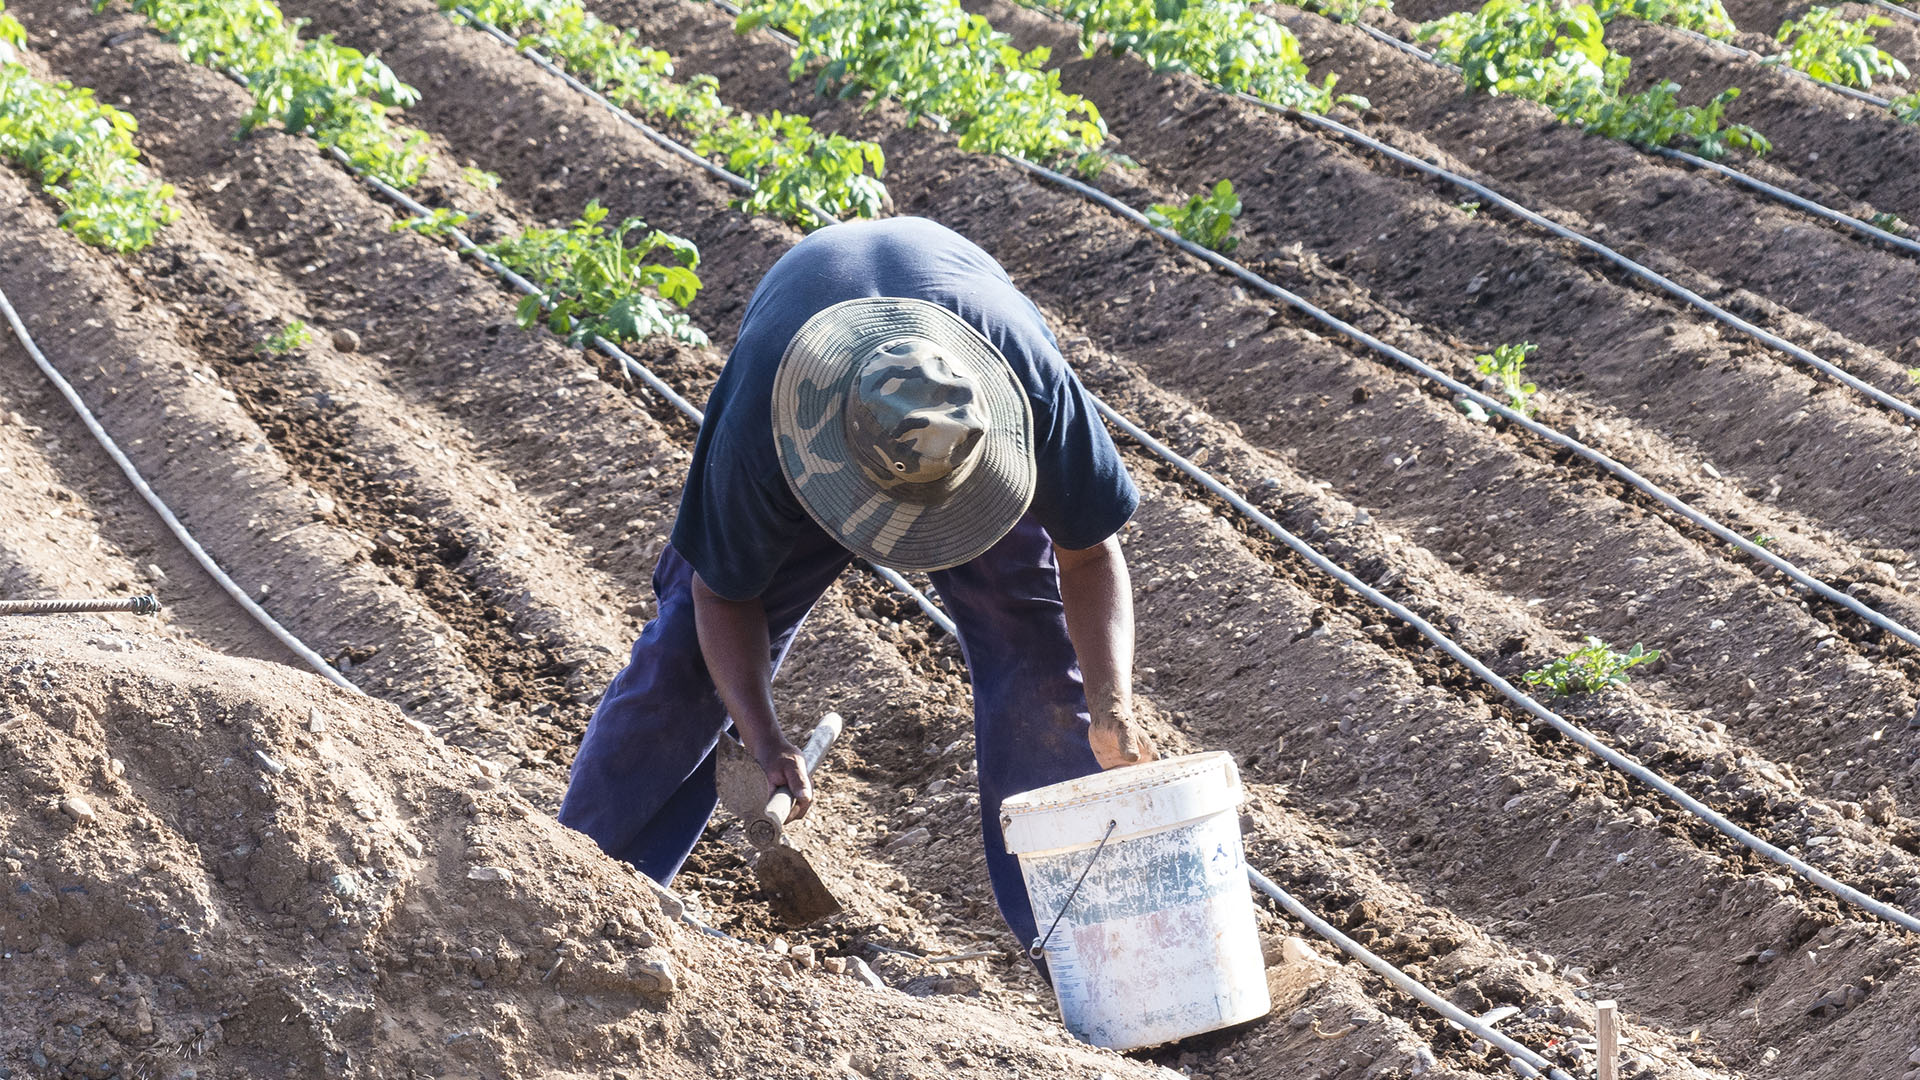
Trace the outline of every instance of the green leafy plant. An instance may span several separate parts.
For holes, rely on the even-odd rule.
[[[1874,44],[1876,28],[1893,25],[1890,19],[1873,13],[1850,21],[1839,10],[1815,5],[1802,18],[1785,20],[1776,34],[1776,40],[1787,45],[1783,53],[1765,58],[1762,62],[1789,66],[1826,81],[1849,87],[1870,88],[1875,78],[1905,78],[1909,72],[1903,63]]]
[[[293,320],[260,343],[257,350],[266,355],[279,356],[293,352],[312,342],[313,334],[309,327],[301,320]]]
[[[519,37],[521,45],[538,49],[617,104],[656,123],[676,127],[702,155],[723,160],[728,168],[754,184],[755,193],[740,203],[748,212],[772,214],[802,225],[817,225],[840,215],[877,216],[889,200],[883,182],[885,155],[877,144],[816,131],[807,118],[780,113],[754,114],[723,104],[714,78],[703,75],[677,80],[667,53],[641,45],[632,31],[607,24],[585,10],[577,0],[440,0],[440,6],[462,21],[470,16]]]
[[[1626,653],[1618,652],[1596,637],[1587,636],[1585,646],[1544,666],[1524,673],[1523,678],[1528,685],[1548,687],[1558,696],[1603,691],[1623,686],[1629,682],[1628,671],[1635,666],[1657,660],[1661,654],[1656,650],[1647,650],[1637,643]]]
[[[1239,240],[1229,235],[1235,221],[1242,212],[1242,204],[1229,179],[1221,179],[1209,191],[1192,196],[1183,204],[1154,204],[1148,210],[1146,216],[1153,225],[1173,231],[1187,240],[1218,252],[1229,253],[1238,246]]]
[[[1333,94],[1337,76],[1329,75],[1320,83],[1312,83],[1296,37],[1286,27],[1240,0],[1025,0],[1032,5],[1053,12],[1082,26],[1082,48],[1090,55],[1104,46],[1115,54],[1134,53],[1158,71],[1186,70],[1217,86],[1248,94],[1283,107],[1323,113],[1339,101],[1364,110],[1370,105],[1362,96]],[[1345,0],[1357,20],[1366,0]]]
[[[983,17],[966,12],[957,0],[748,0],[735,26],[742,33],[765,25],[796,38],[798,46],[789,74],[796,79],[813,70],[817,92],[847,97],[863,91],[899,101],[913,118],[930,117],[954,130],[963,151],[1017,155],[1044,164],[1065,164],[1090,177],[1117,159],[1105,146],[1109,133],[1094,104],[1061,89],[1059,72],[1044,69],[1050,55],[1044,47],[1021,53]]]
[[[1480,10],[1457,12],[1419,27],[1416,36],[1433,44],[1438,57],[1458,65],[1470,90],[1524,97],[1546,104],[1563,120],[1595,133],[1645,146],[1666,146],[1690,140],[1702,157],[1718,158],[1737,145],[1760,155],[1771,149],[1770,143],[1750,126],[1724,124],[1724,108],[1739,92],[1729,87],[1706,106],[1679,106],[1676,84],[1662,83],[1634,95],[1622,96],[1631,61],[1605,44],[1605,17],[1590,3],[1559,7],[1555,0],[1489,0]]]
[[[419,100],[417,92],[400,81],[384,63],[335,42],[329,35],[306,41],[299,36],[305,21],[287,21],[273,0],[129,0],[130,4],[195,63],[239,74],[256,102],[243,121],[242,133],[272,122],[293,133],[309,132],[322,146],[339,149],[356,169],[397,187],[410,187],[424,174],[427,158],[426,134],[391,123],[387,112]],[[107,0],[96,0],[97,11]]]
[[[1889,107],[1898,121],[1905,123],[1920,123],[1920,90],[1893,98]]]
[[[461,174],[462,180],[470,186],[482,191],[491,191],[497,189],[501,183],[501,177],[497,174],[487,170],[469,166],[462,169]]]
[[[1300,6],[1305,10],[1348,24],[1361,22],[1367,11],[1372,10],[1390,14],[1393,10],[1392,0],[1306,0]]]
[[[1905,372],[1911,383],[1916,385],[1920,385],[1920,368],[1908,368]]]
[[[592,201],[573,225],[565,230],[536,228],[483,249],[543,289],[545,296],[528,296],[519,305],[518,320],[523,329],[543,324],[575,345],[587,344],[595,335],[618,341],[637,341],[661,334],[689,344],[704,345],[708,339],[679,308],[691,302],[701,285],[697,275],[698,251],[690,241],[648,227],[639,218],[629,218],[610,229],[602,226],[609,212]],[[665,253],[670,263],[647,262],[656,251]]]
[[[140,165],[133,137],[137,127],[133,116],[97,100],[91,91],[65,81],[47,83],[34,78],[23,64],[10,60],[0,64],[0,156],[16,162],[39,179],[43,190],[63,208],[57,223],[88,243],[124,254],[148,247],[179,212],[167,202],[175,192],[171,185],[152,180]],[[0,53],[25,46],[24,28],[0,6]]]
[[[1523,415],[1530,414],[1530,398],[1538,391],[1535,384],[1524,379],[1523,370],[1528,358],[1539,347],[1534,343],[1527,343],[1498,345],[1492,353],[1476,355],[1474,359],[1477,371],[1481,374],[1498,380],[1512,407]]]
[[[455,209],[443,208],[434,208],[426,215],[402,219],[389,224],[389,232],[413,232],[429,236],[445,236],[469,220],[466,213]]]
[[[1757,532],[1748,538],[1754,545],[1765,548],[1772,544],[1775,538],[1770,534],[1763,532]]]
[[[1597,9],[1603,21],[1608,22],[1622,16],[1650,22],[1664,23],[1695,31],[1717,40],[1728,40],[1739,30],[1720,0],[1598,0]]]
[[[1869,223],[1885,231],[1899,235],[1905,234],[1910,228],[1909,224],[1892,212],[1876,212],[1869,217]]]
[[[1467,200],[1456,203],[1456,208],[1470,217],[1475,217],[1482,208],[1482,204],[1477,200]]]

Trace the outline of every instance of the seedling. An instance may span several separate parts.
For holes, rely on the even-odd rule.
[[[1617,652],[1597,637],[1587,636],[1586,645],[1547,665],[1524,673],[1523,680],[1531,686],[1545,686],[1558,696],[1605,691],[1627,685],[1629,678],[1627,673],[1631,668],[1659,659],[1658,650],[1646,650],[1638,642],[1626,653]]]
[[[1512,407],[1523,415],[1530,415],[1530,398],[1538,391],[1535,384],[1524,379],[1523,370],[1528,358],[1538,347],[1535,343],[1501,344],[1491,354],[1479,354],[1473,359],[1480,374],[1498,379]]]
[[[1757,532],[1749,538],[1752,543],[1761,548],[1768,548],[1775,538],[1771,535],[1763,532]]]
[[[429,236],[445,236],[469,220],[465,212],[448,208],[434,208],[426,215],[407,218],[389,224],[390,232],[414,232]]]
[[[1868,219],[1869,223],[1887,232],[1899,235],[1905,234],[1911,226],[1893,212],[1876,212]]]
[[[258,351],[266,355],[279,356],[293,352],[309,344],[314,337],[310,329],[302,320],[293,320],[280,330],[267,338],[258,347]]]
[[[1229,179],[1221,179],[1208,192],[1194,195],[1183,204],[1156,204],[1149,207],[1146,217],[1154,226],[1173,231],[1189,241],[1224,254],[1232,251],[1238,246],[1239,240],[1229,235],[1235,221],[1242,212],[1242,205]]]
[[[1849,87],[1870,88],[1875,78],[1903,79],[1909,72],[1902,62],[1874,44],[1876,28],[1892,25],[1892,20],[1874,13],[1849,21],[1839,10],[1815,5],[1802,18],[1785,20],[1776,34],[1776,40],[1788,46],[1782,54],[1765,58],[1762,63],[1784,64],[1822,80]]]
[[[1456,204],[1456,208],[1460,210],[1470,217],[1476,217],[1483,205],[1477,200],[1466,200]]]
[[[1912,384],[1916,385],[1920,385],[1920,368],[1907,368],[1906,374]]]
[[[461,174],[462,180],[470,186],[482,191],[491,191],[497,189],[501,183],[501,177],[497,174],[487,170],[469,166],[462,169]]]
[[[599,336],[618,341],[637,341],[660,334],[695,345],[707,344],[707,338],[679,308],[691,302],[702,284],[694,270],[700,258],[692,242],[646,226],[639,218],[628,218],[609,230],[602,225],[609,212],[597,202],[590,202],[576,222],[566,230],[536,228],[486,247],[486,251],[545,290],[544,296],[529,296],[520,303],[517,314],[523,329],[543,324],[572,344],[582,345]],[[671,263],[645,262],[656,250],[666,253]]]

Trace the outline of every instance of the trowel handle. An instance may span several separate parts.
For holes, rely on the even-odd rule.
[[[757,848],[768,848],[780,842],[784,825],[792,809],[793,794],[787,787],[780,787],[773,793],[759,818],[749,821],[747,827],[748,839]],[[802,750],[802,759],[807,775],[811,777],[842,730],[844,723],[843,719],[837,712],[828,712],[813,730]]]

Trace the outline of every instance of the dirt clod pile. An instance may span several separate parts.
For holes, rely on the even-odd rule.
[[[0,1077],[561,1076],[680,1078],[723,1076],[1150,1076],[1162,1071],[1068,1043],[1061,1034],[951,998],[932,1004],[820,969],[796,970],[760,947],[709,937],[675,919],[679,905],[490,776],[493,766],[437,740],[389,705],[350,697],[291,669],[106,633],[91,619],[13,620],[0,633]]]

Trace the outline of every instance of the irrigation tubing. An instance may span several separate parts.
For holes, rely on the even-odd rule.
[[[18,341],[73,409],[102,448],[201,568],[244,610],[266,630],[320,675],[357,696],[364,693],[264,610],[225,572],[150,486],[139,471],[110,436],[72,386],[42,352],[4,292],[0,290],[0,309]]]
[[[1646,146],[1638,148],[1711,171],[1729,180],[1820,218],[1913,253],[1920,254],[1920,243],[1894,234],[1867,221],[1798,195],[1753,176],[1687,152],[1667,147]],[[1386,35],[1406,52],[1438,67],[1458,73],[1460,68],[1417,46]],[[1377,37],[1384,33],[1360,23]]]
[[[1616,476],[1678,515],[1748,555],[1767,563],[1798,585],[1850,611],[1872,625],[1920,649],[1920,633],[1806,573],[1781,556],[1752,541],[1696,509],[1617,460],[1465,384],[1412,355],[1357,328],[1227,258],[1151,223],[1144,215],[1102,191],[1034,163],[1011,157],[1007,158],[1038,176],[1078,193],[1158,236],[1189,254],[1231,274],[1257,290],[1297,310],[1339,334],[1364,345],[1425,378],[1432,381]]]
[[[1546,1075],[1553,1080],[1572,1080],[1568,1075],[1536,1052],[1461,1009],[1355,941],[1317,915],[1258,870],[1249,866],[1248,875],[1251,885],[1309,927],[1312,931],[1385,978],[1393,985],[1440,1014],[1448,1020],[1507,1054],[1522,1076]],[[1531,1071],[1519,1068],[1524,1063]]]
[[[1920,14],[1887,0],[1869,0],[1873,5],[1896,14],[1911,21],[1920,22]]]
[[[1096,409],[1116,427],[1231,506],[1318,569],[1410,626],[1516,705],[1621,772],[1649,786],[1728,837],[1833,894],[1883,919],[1920,934],[1920,918],[1881,902],[1829,876],[1804,861],[1750,833],[1630,757],[1615,750],[1518,689],[1416,613],[1367,584],[1292,534],[1220,481],[1155,438],[1091,393]],[[1220,255],[1154,225],[1135,209],[1088,185],[1012,155],[1002,155],[1010,162],[1090,199],[1208,263],[1241,278],[1250,285],[1455,392],[1614,473],[1690,521],[1773,566],[1800,585],[1841,605],[1908,643],[1920,648],[1920,634],[1845,595],[1699,512],[1617,461],[1463,384],[1401,350],[1365,333]],[[728,8],[724,0],[711,0],[717,7]]]
[[[1920,407],[1889,394],[1827,360],[1736,315],[1668,277],[1575,230],[1559,224],[1497,192],[1486,185],[1405,152],[1328,117],[1282,107],[1242,92],[1234,92],[1235,97],[1333,132],[1415,170],[1446,181],[1475,194],[1528,223],[1575,244],[1619,267],[1622,271],[1677,298],[1719,322],[1812,368],[1910,419],[1920,420]],[[1682,152],[1661,150],[1712,170],[1725,168]],[[1920,244],[1888,233],[1887,238],[1920,254]],[[1817,204],[1808,204],[1816,212],[1835,213]],[[1780,190],[1781,195],[1798,198]]]
[[[697,426],[703,422],[705,414],[645,366],[607,339],[596,334],[592,340],[595,348],[618,363],[627,375],[637,379],[664,399]],[[524,294],[538,297],[546,304],[544,292],[482,248],[456,226],[447,230],[462,252],[472,256]],[[944,631],[958,638],[956,625],[926,594],[893,570],[869,563],[876,574],[907,596]],[[345,153],[336,148],[328,148],[336,161],[382,196],[419,217],[431,216],[431,209],[380,179],[357,171]]]
[[[1408,625],[1513,703],[1620,771],[1654,789],[1733,840],[1792,871],[1821,888],[1905,929],[1920,933],[1920,918],[1873,898],[1829,876],[1787,852],[1750,833],[1625,754],[1616,751],[1584,729],[1560,716],[1517,688],[1415,612],[1367,584],[1274,521],[1226,485],[1168,447],[1096,398],[1095,407],[1115,426],[1232,507],[1313,566]]]

